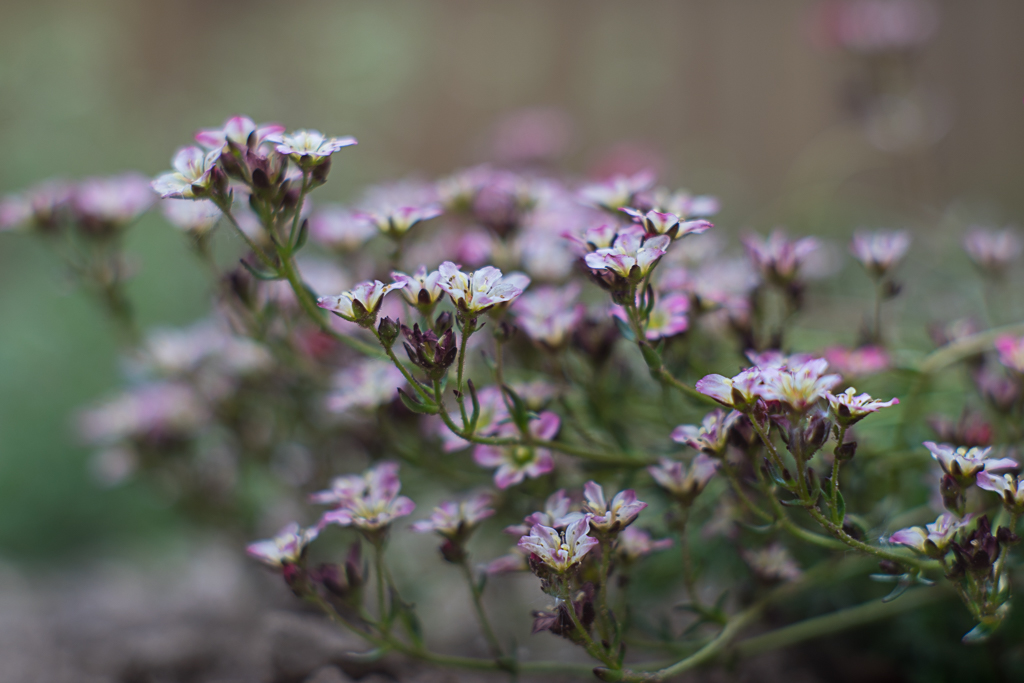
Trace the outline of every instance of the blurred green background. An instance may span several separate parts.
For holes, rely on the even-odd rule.
[[[233,113],[358,137],[360,145],[344,154],[318,198],[347,199],[367,183],[415,174],[431,177],[488,158],[490,133],[501,114],[527,106],[559,106],[575,124],[564,167],[580,175],[595,167],[617,143],[661,158],[664,182],[720,196],[724,209],[717,222],[726,233],[785,224],[797,231],[845,238],[856,226],[911,227],[923,249],[953,246],[967,221],[1009,223],[1024,216],[1024,41],[1024,4],[937,2],[940,24],[932,40],[909,60],[917,92],[925,92],[941,136],[913,152],[883,152],[867,140],[851,109],[864,69],[864,58],[814,46],[809,29],[813,1],[744,2],[559,0],[514,2],[437,0],[255,2],[88,0],[9,2],[0,25],[0,192],[12,192],[52,175],[72,178],[136,169],[155,175],[198,128],[216,126]],[[121,379],[114,339],[94,304],[73,288],[56,259],[29,235],[0,237],[0,557],[41,562],[161,541],[182,531],[182,523],[141,483],[106,492],[91,482],[86,450],[76,444],[69,419],[76,407],[116,389]],[[184,240],[153,212],[133,231],[128,244],[140,271],[129,289],[146,325],[184,323],[204,314],[211,291]],[[917,268],[936,284],[947,280],[925,260]],[[220,235],[223,250],[238,249],[228,235]]]

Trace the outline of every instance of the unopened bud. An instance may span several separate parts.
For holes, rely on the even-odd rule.
[[[503,321],[496,326],[493,332],[493,335],[496,341],[500,343],[508,343],[515,334],[517,330],[516,326],[511,324],[506,321]]]
[[[446,540],[439,549],[444,560],[453,564],[459,564],[466,559],[466,553],[463,547],[459,544],[457,544],[450,540]]]
[[[842,444],[837,447],[834,452],[835,457],[841,461],[847,461],[853,458],[855,454],[857,446],[857,441],[850,441]]]
[[[389,317],[385,317],[380,322],[378,328],[378,332],[382,344],[389,350],[398,338],[400,331],[400,327],[399,323]]]
[[[451,330],[454,321],[451,313],[446,311],[440,314],[436,319],[434,325],[434,332],[439,336],[450,330]]]

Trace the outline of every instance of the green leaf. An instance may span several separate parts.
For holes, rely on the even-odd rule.
[[[240,259],[240,262],[247,271],[254,277],[260,280],[267,281],[283,280],[284,276],[278,273],[273,273],[256,268],[243,259]]]
[[[434,415],[439,412],[438,407],[431,402],[430,404],[420,402],[414,397],[406,392],[402,387],[398,389],[399,396],[404,405],[410,410],[416,413]]]
[[[309,220],[307,219],[302,220],[295,243],[292,249],[293,253],[302,249],[308,238],[308,228]]]
[[[962,643],[971,645],[985,643],[994,633],[998,627],[998,623],[994,625],[985,623],[980,623],[962,637]]]
[[[524,402],[513,389],[507,385],[502,385],[501,389],[509,399],[512,404],[510,413],[513,421],[521,431],[527,431],[528,425],[530,414]]]
[[[833,523],[839,526],[843,525],[845,518],[845,513],[846,507],[844,497],[840,491],[836,491],[836,505],[834,509],[830,508]]]
[[[620,331],[624,338],[631,342],[635,342],[636,338],[628,323],[617,317],[613,316],[612,318]]]

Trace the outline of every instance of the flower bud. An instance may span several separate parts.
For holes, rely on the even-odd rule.
[[[508,343],[515,334],[518,328],[514,325],[505,321],[503,321],[496,326],[493,332],[493,335],[496,341],[500,343]]]
[[[393,346],[399,335],[400,331],[400,327],[399,323],[389,317],[385,317],[380,322],[378,328],[378,332],[382,344],[388,349]]]
[[[850,460],[854,457],[857,446],[857,441],[848,441],[838,446],[834,452],[834,456],[841,461],[846,461]]]
[[[966,501],[966,496],[955,478],[948,473],[942,477],[940,484],[940,492],[943,502],[945,508],[960,517],[963,517]]]
[[[439,549],[443,559],[448,562],[454,564],[461,564],[467,557],[465,550],[462,546],[448,539],[441,545]]]
[[[436,318],[433,329],[436,335],[442,335],[451,329],[454,323],[453,315],[449,312],[445,311]]]

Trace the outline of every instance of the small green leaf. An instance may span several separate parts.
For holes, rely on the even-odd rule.
[[[260,280],[267,281],[284,280],[284,276],[278,273],[273,273],[261,270],[253,266],[243,259],[240,259],[240,262],[247,271],[254,277]]]
[[[439,412],[438,407],[431,402],[429,404],[421,402],[401,388],[398,391],[400,399],[407,408],[415,413],[435,415]]]
[[[613,317],[613,319],[623,337],[631,342],[635,342],[636,338],[628,323],[617,317]]]

